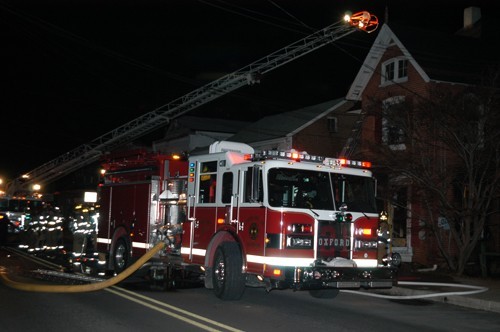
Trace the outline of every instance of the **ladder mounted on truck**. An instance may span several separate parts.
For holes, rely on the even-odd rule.
[[[7,189],[7,193],[14,193],[20,190],[25,190],[35,183],[42,183],[46,184],[61,178],[74,171],[97,161],[104,152],[112,150],[124,144],[132,141],[166,124],[175,118],[241,87],[258,83],[261,76],[294,60],[348,35],[357,30],[361,30],[369,33],[375,31],[378,26],[378,18],[365,11],[344,17],[344,21],[340,21],[331,25],[262,58],[232,73],[226,75],[214,81],[151,111],[121,126],[42,165],[9,183]]]

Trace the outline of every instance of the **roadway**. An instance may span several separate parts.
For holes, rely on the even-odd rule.
[[[48,331],[76,329],[82,331],[136,331],[141,330],[220,331],[302,331],[306,330],[339,331],[358,331],[362,330],[379,331],[500,331],[500,317],[498,313],[462,307],[425,299],[400,300],[369,297],[358,293],[342,292],[334,299],[315,299],[306,292],[280,291],[265,292],[263,288],[247,288],[241,301],[225,302],[215,297],[210,290],[199,287],[183,288],[167,291],[152,291],[147,284],[129,280],[115,286],[98,291],[79,293],[44,293],[20,291],[0,283],[0,330],[5,331]],[[4,249],[0,249],[0,265],[8,269],[10,273],[18,273],[17,280],[31,282],[52,283],[56,281],[37,281],[24,272],[50,268],[50,264],[41,267],[38,261],[25,260]]]

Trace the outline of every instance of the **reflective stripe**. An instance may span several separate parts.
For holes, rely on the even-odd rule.
[[[132,247],[135,248],[148,249],[151,247],[148,243],[138,242],[132,242]],[[111,244],[111,239],[103,238],[97,238],[97,241],[98,243]]]
[[[378,262],[377,259],[353,259],[358,267],[366,268],[377,267]]]
[[[136,248],[149,249],[150,247],[151,246],[147,243],[137,242],[132,242],[132,247]]]
[[[314,263],[314,258],[300,258],[278,257],[271,257],[251,255],[247,255],[247,262],[253,263],[273,265],[276,266],[308,266]],[[196,256],[206,256],[206,250],[193,248],[191,253]],[[192,250],[188,247],[181,247],[181,254],[190,254]]]
[[[193,248],[192,250],[192,254],[198,256],[205,256],[206,254],[206,250],[204,249],[199,249]],[[181,247],[181,254],[189,254],[191,253],[191,249],[188,247]]]
[[[304,258],[282,257],[272,257],[252,255],[247,255],[247,262],[252,263],[264,264],[276,266],[285,266],[298,267],[311,266],[314,262],[314,258]],[[377,259],[354,259],[358,267],[366,268],[371,267],[377,267]],[[181,254],[189,254],[191,253],[196,256],[206,256],[206,250],[194,248],[192,250],[188,247],[181,247]],[[149,249],[150,245],[147,243],[137,242],[133,242],[132,245],[135,248]],[[112,240],[103,238],[98,238],[96,242],[110,244]]]
[[[270,265],[277,266],[293,266],[291,267],[309,266],[314,263],[314,258],[304,258],[282,257],[269,257],[265,256],[247,255],[247,261],[253,263],[257,263]]]

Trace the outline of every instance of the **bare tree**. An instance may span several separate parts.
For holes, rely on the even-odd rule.
[[[370,147],[378,152],[374,155],[379,157],[378,164],[382,166],[394,177],[404,177],[411,185],[415,211],[412,211],[413,216],[417,215],[432,230],[440,252],[450,268],[458,274],[462,274],[483,233],[487,221],[495,212],[493,203],[499,199],[500,167],[500,114],[499,91],[491,85],[487,87],[463,88],[436,85],[425,98],[417,96],[390,103],[378,103],[382,122],[382,144],[375,144]],[[443,225],[446,221],[446,228],[450,232],[443,233],[440,229]],[[453,245],[448,245],[450,239]]]

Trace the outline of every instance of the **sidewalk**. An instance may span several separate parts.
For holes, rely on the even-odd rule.
[[[424,299],[475,309],[496,312],[500,312],[500,278],[496,278],[490,277],[486,278],[465,276],[459,277],[452,276],[434,271],[424,272],[412,272],[401,270],[398,280],[400,284],[388,291],[390,295],[403,296],[408,296],[432,294],[436,294],[437,296],[427,297]],[[452,294],[459,292],[473,292],[478,290],[478,288],[484,288],[488,290],[474,294],[460,295]],[[458,287],[450,287],[444,286],[441,284],[456,284]],[[425,285],[412,285],[412,283],[425,283]]]

